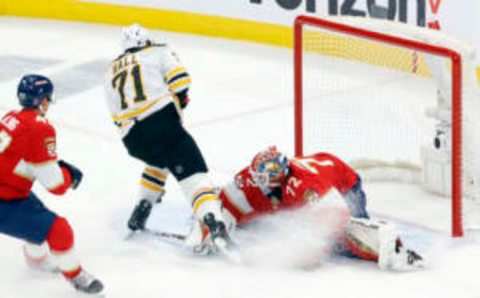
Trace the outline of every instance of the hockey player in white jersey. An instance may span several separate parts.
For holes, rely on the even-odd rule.
[[[208,169],[201,152],[194,140],[182,125],[182,111],[189,102],[188,92],[191,81],[189,74],[173,51],[165,44],[154,43],[149,37],[147,30],[135,24],[122,29],[122,44],[124,52],[111,63],[106,79],[106,96],[109,109],[114,123],[118,128],[123,142],[131,156],[143,161],[146,165],[140,180],[140,190],[138,194],[138,202],[128,222],[128,228],[132,231],[140,231],[144,229],[147,220],[153,206],[161,201],[167,177],[171,173],[175,177],[192,206],[196,219],[207,228],[214,243],[230,243],[222,218],[221,203],[208,176]]]

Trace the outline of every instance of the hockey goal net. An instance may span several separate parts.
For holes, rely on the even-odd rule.
[[[386,21],[347,17],[323,19],[301,16],[296,19],[294,31],[295,75],[295,155],[304,155],[320,151],[329,151],[338,155],[356,168],[364,178],[415,182],[431,193],[450,198],[451,232],[453,236],[462,236],[468,218],[479,218],[478,209],[470,209],[465,202],[480,202],[480,164],[479,155],[480,121],[476,119],[480,116],[480,100],[474,64],[475,52],[469,45],[437,31]]]

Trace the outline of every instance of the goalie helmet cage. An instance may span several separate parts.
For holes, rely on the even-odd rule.
[[[305,83],[305,70],[307,66],[304,61],[308,45],[308,39],[322,38],[321,34],[316,35],[311,31],[327,32],[327,34],[339,34],[342,38],[364,40],[410,51],[413,60],[418,59],[416,53],[424,53],[443,58],[450,61],[449,73],[451,84],[450,92],[451,96],[451,232],[454,237],[463,237],[462,208],[462,55],[454,49],[445,46],[441,46],[411,38],[407,33],[395,34],[389,29],[386,34],[375,29],[367,29],[360,25],[352,25],[348,22],[338,21],[332,17],[324,19],[306,16],[300,16],[295,19],[294,30],[294,88],[295,106],[294,110],[295,116],[295,155],[298,156],[314,152],[304,152],[304,146],[305,112],[310,109],[304,107],[306,98],[304,93]],[[350,59],[343,54],[339,54],[343,60]],[[371,22],[361,18],[360,22]],[[417,71],[418,64],[413,71]],[[315,41],[319,44],[323,41]],[[358,57],[352,59],[358,60]]]

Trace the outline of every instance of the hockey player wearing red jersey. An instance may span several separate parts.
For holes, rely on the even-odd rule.
[[[335,235],[335,241],[330,250],[340,254],[378,262],[380,268],[396,270],[406,270],[422,267],[422,258],[412,250],[406,249],[398,237],[392,224],[371,219],[366,209],[366,198],[359,175],[345,163],[337,157],[328,153],[321,153],[288,159],[285,155],[277,151],[276,147],[272,147],[267,150],[260,152],[253,158],[251,165],[245,168],[235,175],[234,180],[221,189],[220,196],[224,206],[225,218],[230,218],[229,226],[238,226],[253,220],[258,217],[274,213],[281,210],[292,210],[311,204],[318,204],[324,200],[331,200],[332,194],[337,196],[346,204],[345,211],[331,209],[340,217],[347,215],[348,219],[344,221],[340,220],[336,222],[340,227],[340,236]]]
[[[128,227],[132,232],[145,230],[146,222],[154,205],[163,199],[166,180],[170,173],[174,176],[192,207],[197,221],[209,229],[212,237],[217,244],[229,244],[229,238],[222,218],[221,203],[210,180],[206,163],[196,142],[182,124],[183,111],[189,102],[188,94],[191,80],[186,68],[182,65],[177,55],[165,44],[154,43],[146,29],[135,24],[123,29],[122,34],[123,53],[112,61],[108,72],[105,86],[107,104],[114,123],[116,125],[129,154],[145,163],[145,167],[141,175],[138,202],[128,221]]]
[[[320,153],[310,156],[295,158],[288,160],[286,156],[278,151],[274,146],[259,153],[253,158],[250,166],[245,168],[235,175],[234,181],[225,186],[220,195],[222,202],[240,224],[248,221],[258,216],[278,210],[301,207],[313,196],[321,197],[333,188],[343,195],[353,217],[362,218],[369,218],[366,208],[366,201],[360,178],[351,168],[338,158],[328,153]],[[239,206],[235,203],[240,196],[249,204]]]
[[[0,119],[0,192],[0,233],[8,235],[26,241],[24,248],[24,254],[28,265],[36,269],[54,271],[60,271],[76,290],[87,293],[97,293],[103,290],[102,283],[83,269],[74,252],[74,234],[68,221],[47,208],[31,190],[36,179],[50,192],[56,195],[63,195],[69,188],[76,189],[81,182],[83,174],[78,168],[62,160],[57,160],[56,147],[56,134],[54,128],[45,117],[52,100],[53,92],[53,83],[47,78],[40,75],[31,74],[23,77],[18,86],[18,98],[22,109],[9,112]]]

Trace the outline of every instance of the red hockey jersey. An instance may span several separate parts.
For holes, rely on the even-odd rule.
[[[236,218],[237,223],[241,224],[263,214],[270,213],[282,209],[301,207],[306,203],[307,193],[313,191],[320,197],[326,194],[332,187],[344,194],[351,190],[358,181],[358,176],[351,168],[338,158],[328,153],[318,153],[310,156],[300,157],[291,159],[289,165],[290,171],[286,182],[281,189],[281,193],[277,197],[273,195],[266,196],[256,183],[250,173],[250,167],[244,169],[235,175],[235,179],[224,187],[219,195],[226,209]]]
[[[62,194],[67,190],[71,183],[71,178],[69,173],[66,169],[60,168],[57,162],[56,147],[56,134],[54,129],[44,117],[38,114],[33,110],[26,109],[19,111],[12,111],[8,113],[0,119],[0,170],[0,200],[10,200],[27,198],[35,180],[38,179],[42,185],[54,194]]]

